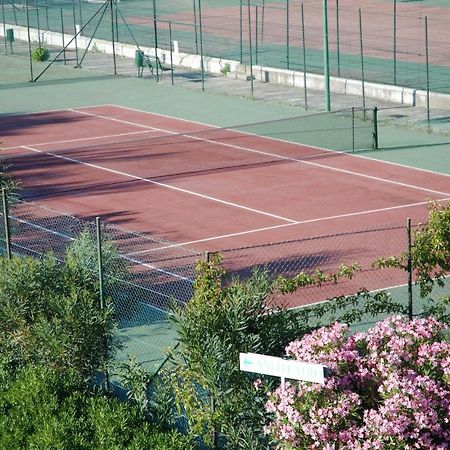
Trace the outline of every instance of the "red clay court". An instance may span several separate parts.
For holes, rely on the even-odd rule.
[[[373,160],[360,155],[342,153],[292,143],[111,105],[3,117],[0,123],[0,135],[3,141],[3,154],[13,173],[22,182],[24,198],[84,218],[101,216],[107,221],[129,229],[155,235],[200,251],[211,251],[332,234],[392,223],[404,223],[406,217],[421,219],[426,218],[428,200],[444,201],[450,198],[450,176]],[[380,256],[387,256],[381,239],[376,250]]]

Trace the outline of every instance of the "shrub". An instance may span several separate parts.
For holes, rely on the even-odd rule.
[[[430,450],[445,450],[450,442],[450,431],[448,424],[450,409],[450,344],[444,337],[445,325],[431,318],[408,321],[404,317],[396,316],[385,320],[367,332],[350,335],[348,326],[337,323],[329,327],[320,329],[286,346],[286,354],[298,360],[320,363],[329,367],[331,373],[323,386],[304,382],[288,383],[272,392],[265,407],[273,416],[265,430],[281,448],[349,449],[358,450],[378,448],[388,450],[414,448]]]
[[[273,296],[285,292],[292,292],[301,287],[352,274],[352,267],[345,271],[343,267],[340,274],[328,275],[319,271],[312,275],[302,273],[291,279],[279,278],[272,280],[265,270],[254,270],[251,277],[244,282],[236,278],[228,282],[225,271],[219,267],[220,257],[216,255],[208,262],[198,262],[194,295],[185,308],[175,310],[174,323],[181,344],[173,356],[174,370],[168,376],[167,384],[171,384],[179,411],[187,416],[190,432],[195,436],[201,436],[206,443],[211,444],[221,439],[226,441],[228,448],[266,448],[267,440],[260,432],[265,420],[264,407],[265,397],[253,388],[254,377],[239,371],[239,352],[252,352],[281,355],[285,346],[294,338],[311,330],[305,316],[293,311],[268,307]]]
[[[102,450],[119,449],[142,450],[188,450],[193,448],[188,439],[173,431],[163,432],[147,423],[136,407],[104,395],[95,395],[87,392],[77,374],[70,371],[56,372],[43,367],[29,365],[18,371],[16,377],[0,388],[0,448],[13,450],[26,448],[72,450]]]
[[[33,50],[31,55],[33,60],[38,61],[45,61],[49,59],[50,55],[49,51],[45,48],[43,47],[39,47]]]
[[[83,376],[91,376],[106,364],[111,354],[111,348],[106,348],[106,337],[111,336],[113,325],[111,308],[100,310],[98,295],[91,290],[78,286],[75,280],[68,276],[67,269],[63,267],[50,255],[38,260],[27,258],[14,258],[10,261],[0,259],[0,347],[2,351],[0,356],[8,370],[14,370],[31,362],[47,365],[54,368],[71,367]]]

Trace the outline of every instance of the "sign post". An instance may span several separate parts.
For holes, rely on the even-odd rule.
[[[280,377],[284,388],[285,378],[324,384],[327,371],[327,367],[319,364],[304,362],[293,360],[287,360],[276,357],[253,353],[240,353],[240,370],[250,372],[273,376]]]

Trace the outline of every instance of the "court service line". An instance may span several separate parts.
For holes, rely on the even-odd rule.
[[[25,145],[21,147],[31,151],[51,156],[71,162],[87,166],[92,168],[101,170],[147,183],[155,185],[173,190],[222,204],[245,210],[251,212],[287,222],[292,223],[296,223],[295,220],[274,214],[248,207],[235,203],[223,200],[215,197],[209,196],[192,191],[153,180],[144,178],[124,172],[112,169],[102,166],[77,159],[38,149]]]
[[[203,138],[186,133],[179,133],[155,127],[147,127],[161,132],[164,132],[168,134],[179,134],[197,140],[240,150],[289,161],[295,162],[350,175],[357,176],[379,182],[392,184],[429,193],[447,196],[449,196],[450,192],[443,192],[419,186],[388,179],[365,174],[346,169],[338,168],[308,161],[297,158],[279,155],[272,153],[247,147],[230,144],[224,142]],[[121,122],[121,119],[113,118],[83,111],[78,111],[80,113]],[[126,121],[124,119],[123,123],[133,124],[132,122]],[[268,139],[263,137],[254,135],[262,139]],[[148,126],[137,124],[140,126],[146,127]],[[291,143],[294,145],[301,145],[299,144]],[[77,112],[77,109],[72,111]]]
[[[128,253],[126,255],[135,255],[172,248],[181,247],[199,243],[239,236],[253,233],[291,226],[318,222],[336,219],[358,216],[369,214],[419,206],[430,204],[428,201],[423,201],[414,203],[389,207],[344,214],[318,218],[302,220],[297,222],[262,228],[211,237],[164,246],[151,249]],[[441,202],[450,200],[450,197],[440,199],[434,201]]]
[[[139,135],[147,133],[155,133],[160,130],[156,130],[150,129],[148,130],[137,131],[131,132],[127,132],[115,134],[98,136],[82,138],[57,141],[52,141],[39,143],[25,144],[32,147],[46,145],[52,145],[69,143],[73,143],[92,140],[105,139],[125,136],[134,135]],[[24,145],[18,145],[14,146],[8,147],[3,147],[2,150],[9,150],[17,148],[22,148]],[[106,143],[103,145],[108,145],[111,143]]]

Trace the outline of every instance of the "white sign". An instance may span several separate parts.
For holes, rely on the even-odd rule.
[[[282,358],[252,353],[240,353],[240,370],[250,372],[274,376],[278,377],[312,382],[323,384],[325,380],[326,367],[322,365],[318,364],[282,359]]]

